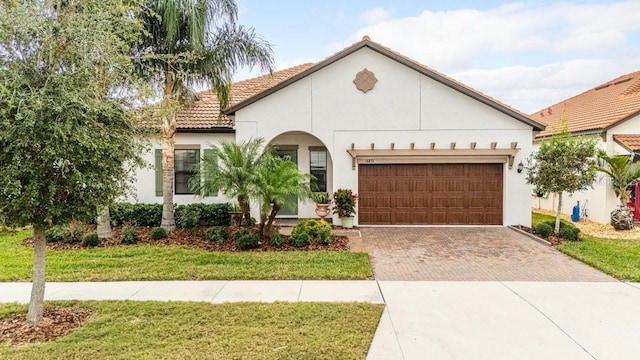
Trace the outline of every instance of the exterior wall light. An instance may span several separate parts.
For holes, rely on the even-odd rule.
[[[518,165],[517,170],[518,173],[522,173],[522,172],[524,168],[524,165],[521,160]]]

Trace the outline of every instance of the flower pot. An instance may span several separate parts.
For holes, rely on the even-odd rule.
[[[353,228],[354,222],[354,217],[341,217],[341,224],[343,228]]]
[[[316,206],[315,213],[323,220],[325,220],[325,218],[329,213],[329,204],[321,204],[317,203]]]

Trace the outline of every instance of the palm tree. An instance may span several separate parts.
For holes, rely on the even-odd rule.
[[[312,194],[309,184],[310,175],[300,173],[295,163],[289,160],[285,160],[279,157],[270,155],[265,155],[258,172],[257,196],[261,202],[261,210],[260,233],[261,237],[271,232],[271,226],[278,212],[282,207],[285,202],[293,196],[304,200],[311,198]]]
[[[213,145],[211,155],[202,159],[202,167],[196,170],[196,175],[191,179],[190,186],[195,193],[204,193],[215,194],[221,191],[224,195],[237,200],[245,222],[250,223],[250,199],[256,197],[258,180],[258,169],[262,167],[261,163],[265,158],[262,151],[264,139],[258,138],[238,143],[223,140],[218,147]],[[268,153],[272,149],[268,147],[264,151]]]
[[[176,131],[176,112],[194,101],[192,86],[205,83],[216,92],[222,110],[229,104],[230,92],[229,86],[234,72],[241,66],[260,67],[262,71],[272,72],[273,66],[272,52],[269,44],[257,37],[252,29],[236,24],[237,6],[234,0],[150,0],[139,16],[145,27],[146,35],[136,45],[134,54],[139,61],[140,72],[155,81],[161,89],[162,96],[157,117],[161,117],[162,140],[163,206],[162,227],[168,230],[175,229],[173,209],[174,163],[174,138]]]
[[[640,163],[631,163],[629,156],[623,155],[611,156],[607,155],[605,151],[601,150],[598,153],[599,162],[598,171],[605,173],[610,177],[612,188],[620,201],[620,206],[612,212],[612,225],[620,230],[633,228],[633,222],[632,215],[627,206],[630,196],[630,192],[628,188],[632,183],[640,178]]]

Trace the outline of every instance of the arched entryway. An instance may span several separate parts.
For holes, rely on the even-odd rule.
[[[312,190],[317,191],[331,193],[333,192],[333,164],[330,153],[324,143],[314,135],[300,131],[292,131],[280,134],[269,141],[269,145],[275,146],[279,155],[292,161],[297,164],[298,168],[301,172],[313,175],[316,179],[312,184]],[[292,198],[288,207],[283,208],[279,213],[278,217],[285,218],[316,218],[315,210],[315,206],[312,201],[303,201],[299,199]]]

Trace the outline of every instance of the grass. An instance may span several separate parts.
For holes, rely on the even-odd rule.
[[[616,239],[605,239],[581,234],[581,241],[573,242],[566,242],[556,247],[560,251],[596,268],[620,280],[640,281],[640,240]]]
[[[532,227],[534,228],[539,224],[543,222],[550,221],[555,221],[555,216],[533,212],[532,213]]]
[[[138,302],[126,301],[122,302],[56,302],[55,306],[72,306],[90,309],[92,314],[88,322],[80,329],[58,340],[35,345],[17,346],[0,345],[0,358],[23,359],[186,359],[363,359],[366,355],[382,312],[382,305],[355,303],[344,304],[324,303],[276,303],[272,304],[238,303],[215,305],[207,303],[180,303]],[[0,318],[19,312],[26,312],[26,307],[15,305],[0,305]]]
[[[47,251],[46,270],[47,281],[113,281],[136,280],[179,280],[288,279],[363,279],[372,278],[373,274],[367,253],[340,251],[253,252],[213,252],[182,246],[133,245],[133,246],[76,250],[63,250]],[[28,229],[14,233],[0,233],[0,281],[11,281],[30,280],[32,274],[33,250],[22,245],[20,241],[32,235]]]
[[[606,273],[620,280],[640,281],[640,240],[636,239],[608,239],[591,236],[587,234],[581,233],[580,236],[581,241],[570,242],[565,242],[556,246],[558,250]],[[541,222],[554,219],[552,216],[532,212],[532,221],[533,227]]]

